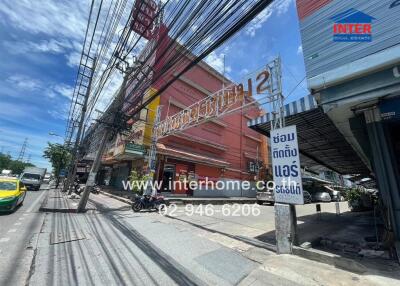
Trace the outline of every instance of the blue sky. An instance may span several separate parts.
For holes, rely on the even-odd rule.
[[[1,0],[0,6],[0,148],[5,153],[9,152],[13,158],[17,157],[25,137],[29,138],[25,159],[31,154],[31,162],[39,166],[50,167],[49,163],[41,156],[48,141],[63,143],[63,138],[48,135],[49,131],[64,136],[67,113],[76,75],[90,3],[86,0],[43,0],[39,1],[19,0]],[[238,82],[247,74],[258,69],[278,55],[282,56],[284,94],[287,95],[305,76],[298,23],[294,0],[277,0],[236,36],[207,58],[207,62],[222,72],[224,54],[227,76]],[[288,99],[289,102],[307,94],[305,80]]]

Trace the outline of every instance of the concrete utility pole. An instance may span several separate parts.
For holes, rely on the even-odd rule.
[[[72,153],[71,164],[67,179],[65,185],[64,183],[63,192],[68,190],[68,194],[72,194],[72,188],[70,188],[74,179],[76,172],[78,158],[77,158],[79,147],[81,140],[81,134],[83,133],[84,123],[86,115],[88,100],[90,96],[91,86],[95,67],[96,63],[96,56],[92,62],[92,66],[87,68],[90,70],[90,75],[82,74],[82,76],[88,78],[88,85],[86,88],[86,92],[84,96],[84,101],[82,105],[82,109],[75,142]],[[78,95],[80,94],[78,89]]]
[[[277,254],[292,254],[292,245],[297,243],[297,219],[295,205],[282,203],[275,203],[275,230],[277,245]],[[284,97],[282,93],[281,75],[281,60],[279,56],[274,62],[273,69],[273,74],[270,75],[276,79],[271,81],[271,90],[277,90],[277,92],[272,94],[270,99],[273,116],[273,120],[271,122],[271,131],[285,127],[284,104]]]
[[[99,148],[98,149],[87,180],[85,187],[78,205],[77,212],[80,213],[85,211],[88,199],[91,191],[95,184],[96,177],[100,167],[101,163],[102,156],[105,150],[106,144],[112,130],[110,127],[106,127],[100,142]],[[123,82],[115,100],[114,110],[110,110],[114,113],[111,117],[108,123],[112,124],[115,118],[115,114],[122,109],[125,96],[126,86],[130,75],[133,69],[128,66],[124,72],[124,77]]]

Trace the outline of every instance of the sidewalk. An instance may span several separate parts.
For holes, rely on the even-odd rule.
[[[194,204],[192,205],[207,204],[219,205],[226,204],[235,204],[233,203],[241,204],[256,203],[256,198],[242,197],[191,197],[174,195],[162,193],[165,197],[165,201],[169,203],[182,204]],[[135,198],[136,194],[131,191],[124,191],[118,190],[108,187],[103,186],[101,189],[102,194],[107,195],[113,198],[118,199],[122,198],[121,202],[122,201],[127,203]]]
[[[361,274],[339,269],[333,266],[301,258],[294,255],[278,255],[237,236],[228,237],[209,230],[210,224],[206,223],[202,229],[186,222],[171,219],[152,212],[132,213],[130,205],[100,194],[90,196],[90,203],[96,210],[82,214],[70,213],[47,213],[36,243],[33,247],[35,254],[28,285],[186,285],[357,285],[380,285],[385,286],[398,285],[400,277],[399,271],[383,271],[379,269],[365,269]],[[61,201],[65,200],[64,196],[54,196],[58,191],[49,192],[49,198]],[[242,237],[247,228],[241,228]],[[63,206],[62,202],[52,204]]]
[[[72,199],[67,197],[67,193],[62,192],[60,188],[56,189],[50,188],[47,192],[46,196],[41,205],[39,211],[44,212],[49,212],[70,213],[74,213],[77,211],[77,207],[79,202],[79,198]],[[95,209],[94,205],[88,202],[86,210],[93,210]]]

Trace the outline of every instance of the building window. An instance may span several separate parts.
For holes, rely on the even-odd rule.
[[[259,163],[258,165],[256,161],[250,161],[248,164],[248,171],[251,173],[257,173],[259,169]]]

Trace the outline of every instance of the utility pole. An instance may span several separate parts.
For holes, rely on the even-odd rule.
[[[66,183],[64,185],[63,190],[64,192],[68,190],[68,194],[72,194],[72,188],[70,188],[74,179],[76,172],[78,158],[79,145],[81,140],[81,136],[83,132],[84,124],[85,119],[86,115],[88,100],[90,96],[91,86],[95,67],[96,63],[96,57],[92,59],[92,67],[87,67],[91,73],[88,75],[82,72],[81,76],[88,79],[88,85],[85,87],[86,91],[84,95],[84,100],[82,106],[81,114],[77,133],[76,138],[72,152],[71,164]],[[78,95],[81,95],[79,88],[78,90]]]
[[[25,138],[25,139],[21,148],[19,155],[17,159],[17,161],[21,161],[21,162],[23,161],[23,157],[24,157],[27,145],[28,139],[29,138]]]
[[[89,174],[84,190],[81,197],[77,208],[77,212],[80,213],[85,211],[88,199],[91,191],[95,184],[96,177],[98,172],[101,165],[101,161],[103,153],[104,153],[107,141],[112,131],[112,127],[106,126],[105,130],[101,138],[100,144],[97,150],[97,152]],[[128,66],[125,70],[121,70],[124,74],[123,82],[119,91],[116,97],[114,108],[110,111],[114,113],[109,120],[110,126],[114,122],[116,113],[122,109],[125,97],[126,87],[129,77],[133,70],[133,68]]]
[[[26,163],[30,163],[31,158],[31,154],[29,154],[27,159],[26,162]]]
[[[292,246],[297,243],[297,219],[295,205],[283,203],[275,203],[274,207],[275,209],[275,230],[277,245],[277,250],[278,254],[292,254]],[[271,124],[271,131],[276,129],[285,128],[284,103],[284,97],[282,93],[282,85],[281,80],[282,76],[281,67],[281,60],[279,56],[273,63],[271,77],[272,77],[271,86],[272,93],[270,99],[271,109],[273,114]]]

